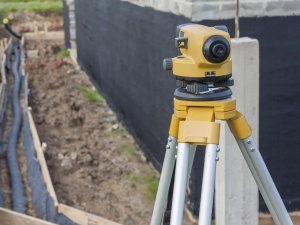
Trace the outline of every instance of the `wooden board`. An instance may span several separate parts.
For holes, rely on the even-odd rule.
[[[42,220],[35,218],[9,210],[2,208],[0,208],[0,225],[54,225],[56,224],[52,223]]]
[[[57,198],[50,175],[45,158],[42,148],[41,144],[36,128],[32,115],[30,110],[29,109],[28,114],[30,127],[32,134],[33,139],[35,148],[36,150],[38,160],[40,164],[41,170],[46,186],[47,189],[51,197],[53,198],[55,207],[57,208],[58,204]]]
[[[54,31],[48,32],[44,31],[40,32],[41,31],[35,31],[37,32],[33,32],[25,33],[24,36],[26,40],[64,40],[64,32],[62,31]]]
[[[63,204],[59,204],[58,207],[58,212],[61,213],[62,213],[68,217],[72,220],[80,225],[121,225],[121,224],[114,222],[98,216],[93,215],[77,209],[67,206]]]
[[[77,61],[77,50],[75,49],[68,49],[68,50],[70,53],[70,57],[72,61],[72,62],[74,65],[74,66],[78,67],[79,65]]]
[[[4,94],[6,82],[5,71],[5,66],[6,56],[3,52],[3,55],[1,57],[2,60],[1,65],[1,75],[0,92],[0,113],[2,110],[4,98]]]

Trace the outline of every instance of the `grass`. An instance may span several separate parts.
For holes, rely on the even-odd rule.
[[[93,102],[99,102],[97,103],[103,102],[103,98],[99,93],[97,90],[93,90],[84,86],[80,86],[79,89],[81,92],[84,98],[86,98],[88,101]]]
[[[135,155],[136,152],[134,147],[132,145],[128,144],[123,144],[119,146],[119,150],[120,148],[121,150],[126,152],[131,155]]]
[[[48,2],[46,3],[51,2],[61,2],[61,0],[0,0],[0,3],[5,2],[13,2],[17,3],[24,2]]]
[[[147,194],[149,199],[154,201],[155,200],[158,187],[159,183],[159,179],[155,176],[146,176],[145,178],[147,185]]]
[[[147,175],[147,176],[135,174],[136,173],[133,173],[129,175],[129,180],[134,184],[141,184],[145,186],[146,190],[146,196],[149,200],[154,201],[155,199],[158,187],[159,181],[158,177],[155,175]]]
[[[24,11],[39,12],[41,13],[46,12],[62,12],[63,7],[62,5],[62,1],[58,0],[7,0],[0,0],[0,14],[4,15],[10,12]]]
[[[58,55],[63,58],[65,57],[69,57],[70,56],[70,52],[64,48],[62,49],[58,52]]]
[[[130,174],[129,179],[133,184],[136,184],[139,178],[138,178],[137,174]]]

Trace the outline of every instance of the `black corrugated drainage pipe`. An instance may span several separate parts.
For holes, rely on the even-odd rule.
[[[21,175],[17,159],[17,146],[22,120],[22,113],[20,104],[19,100],[20,84],[20,78],[19,69],[20,57],[19,48],[18,44],[13,46],[14,57],[14,61],[13,65],[12,70],[14,77],[14,85],[12,95],[12,103],[14,116],[12,128],[10,134],[8,141],[7,150],[7,160],[11,181],[12,194],[13,206],[13,210],[21,213],[25,213],[26,209],[26,199],[24,193],[24,185],[22,181]]]

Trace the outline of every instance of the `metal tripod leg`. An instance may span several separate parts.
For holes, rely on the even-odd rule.
[[[193,163],[195,156],[197,145],[191,145],[190,143],[190,150],[189,157],[188,168],[188,172],[187,183],[186,187],[188,187],[189,180],[192,168]]]
[[[240,149],[256,182],[263,197],[273,218],[277,225],[293,225],[293,224],[286,209],[282,200],[272,179],[265,164],[261,155],[251,135],[250,137],[242,140],[237,139],[239,146],[244,145]]]
[[[168,141],[168,143],[166,147],[166,151],[161,174],[157,193],[153,212],[150,225],[160,225],[162,221],[163,216],[166,205],[167,198],[171,180],[175,162],[175,156],[177,152],[176,148],[177,144],[177,138],[175,138],[171,136],[169,136]]]
[[[207,144],[206,149],[204,167],[201,196],[200,208],[198,225],[210,225],[211,223],[211,219],[213,202],[214,190],[215,186],[216,164],[217,150],[218,146],[214,144]]]
[[[189,165],[190,145],[187,143],[179,143],[178,146],[177,158],[176,165],[175,178],[173,194],[173,201],[171,213],[171,218],[170,225],[181,225],[182,223],[184,206],[186,189],[187,182],[189,169]]]
[[[175,174],[175,169],[173,172],[173,175],[170,186],[168,196],[167,206],[165,212],[165,216],[163,220],[163,224],[169,224],[170,222],[171,215],[171,211],[173,199],[173,193]],[[195,145],[190,145],[190,150],[189,148],[190,153],[189,154],[188,165],[187,182],[186,187],[187,187],[189,182],[189,178],[191,173],[193,163],[196,150],[197,146]]]
[[[267,197],[266,191],[263,186],[258,175],[256,170],[250,159],[248,153],[247,155],[247,151],[244,146],[242,140],[239,139],[235,137],[235,138],[242,153],[244,158],[247,163],[248,167],[250,170],[254,178],[262,196],[263,196],[265,202],[276,224],[280,224],[279,220],[271,203]]]

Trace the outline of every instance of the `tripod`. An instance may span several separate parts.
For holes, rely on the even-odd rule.
[[[171,59],[164,59],[164,69],[172,69],[179,86],[174,93],[174,113],[171,120],[168,141],[152,217],[151,225],[182,225],[186,190],[194,158],[197,145],[206,145],[201,196],[199,218],[198,225],[210,225],[211,221],[213,202],[215,179],[219,148],[220,124],[215,120],[225,120],[234,136],[267,206],[274,220],[277,225],[289,225],[293,224],[259,151],[251,135],[252,130],[242,113],[236,110],[236,102],[229,87],[234,84],[227,72],[231,70],[230,47],[228,33],[224,27],[214,27],[217,29],[209,29],[200,25],[192,25],[188,24],[177,26],[177,36],[175,40],[175,45],[184,55]],[[204,37],[203,53],[205,58],[200,58],[199,61],[206,71],[208,66],[211,72],[205,72],[205,76],[202,77],[202,73],[198,71],[199,77],[188,78],[188,72],[192,73],[200,67],[193,67],[198,59],[188,62],[191,58],[200,56],[199,52],[193,50],[192,46],[197,46],[194,42],[198,41],[209,32],[208,38]],[[220,77],[217,77],[218,70],[222,72]],[[163,218],[165,213],[165,217],[170,217],[170,221]],[[168,210],[171,204],[171,215]],[[170,185],[173,181],[172,176],[174,176],[174,184]],[[172,198],[168,197],[172,192]],[[168,205],[166,210],[167,199]]]

